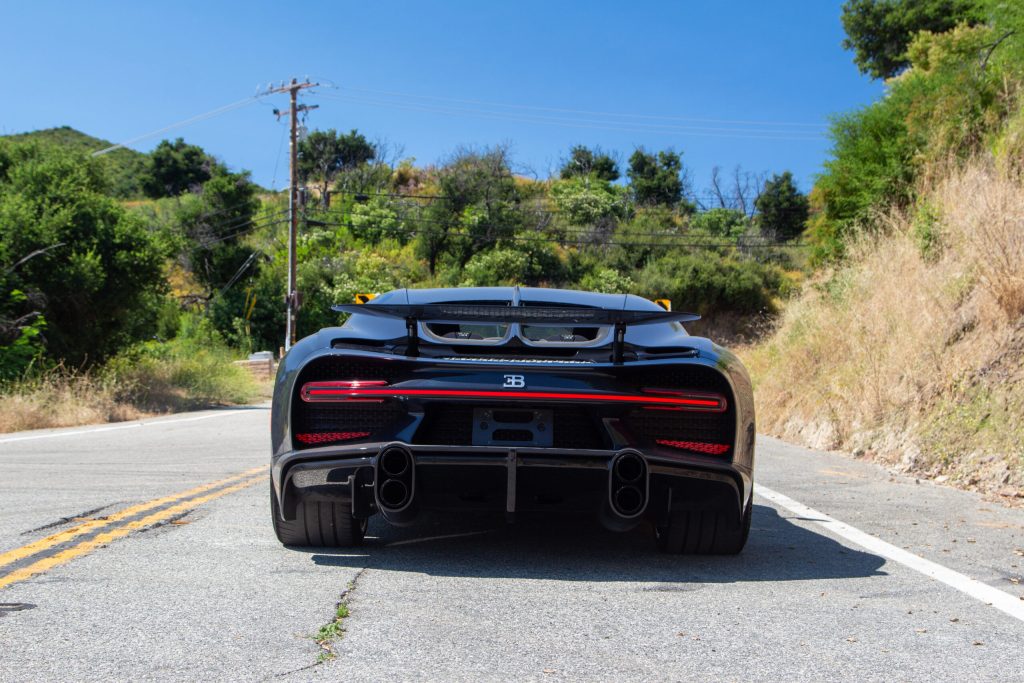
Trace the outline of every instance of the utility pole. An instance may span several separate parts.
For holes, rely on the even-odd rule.
[[[290,164],[289,209],[288,273],[286,303],[286,326],[284,348],[286,353],[296,341],[296,332],[297,312],[301,302],[297,287],[297,264],[296,247],[298,223],[297,127],[299,113],[315,109],[319,105],[297,105],[297,97],[300,90],[315,87],[320,84],[307,81],[301,83],[293,78],[290,84],[268,89],[265,94],[290,93],[290,106],[288,114],[290,119]],[[275,109],[274,113],[279,119],[286,114]]]

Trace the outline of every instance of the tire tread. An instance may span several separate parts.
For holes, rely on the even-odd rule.
[[[664,552],[672,554],[703,555],[713,554],[718,555],[738,554],[743,548],[748,538],[752,514],[752,505],[748,503],[742,519],[737,519],[736,514],[725,511],[705,510],[681,510],[673,513],[658,526],[657,540],[659,548]]]
[[[319,501],[298,502],[295,520],[281,520],[275,494],[271,490],[271,509],[273,526],[278,539],[283,545],[301,547],[343,547],[361,545],[365,532],[365,520],[357,520],[352,517],[351,511],[345,504]]]

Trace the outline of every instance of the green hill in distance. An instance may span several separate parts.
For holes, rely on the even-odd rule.
[[[107,166],[108,174],[111,183],[110,194],[123,199],[138,199],[144,196],[141,186],[141,180],[145,173],[148,155],[128,148],[120,148],[99,157],[100,161]],[[94,137],[67,126],[58,127],[0,137],[15,142],[34,142],[45,145],[52,145],[87,154],[109,147],[115,143]]]

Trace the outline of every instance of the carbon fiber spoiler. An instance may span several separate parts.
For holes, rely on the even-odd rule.
[[[432,323],[514,323],[540,325],[599,325],[630,326],[672,322],[687,322],[699,320],[699,315],[680,311],[618,310],[586,307],[548,306],[513,306],[453,303],[437,304],[338,304],[331,308],[337,312],[362,314]]]
[[[440,304],[340,304],[332,306],[333,311],[405,320],[408,340],[407,355],[418,356],[418,340],[417,323],[513,323],[539,325],[614,325],[613,350],[613,362],[621,364],[624,358],[624,339],[627,326],[700,320],[700,315],[679,311],[610,309],[591,307],[547,306],[515,306],[483,304],[444,303]]]

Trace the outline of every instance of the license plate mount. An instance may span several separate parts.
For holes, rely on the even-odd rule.
[[[553,431],[552,410],[536,409],[475,408],[473,412],[473,434],[472,445],[480,446],[553,447]]]

